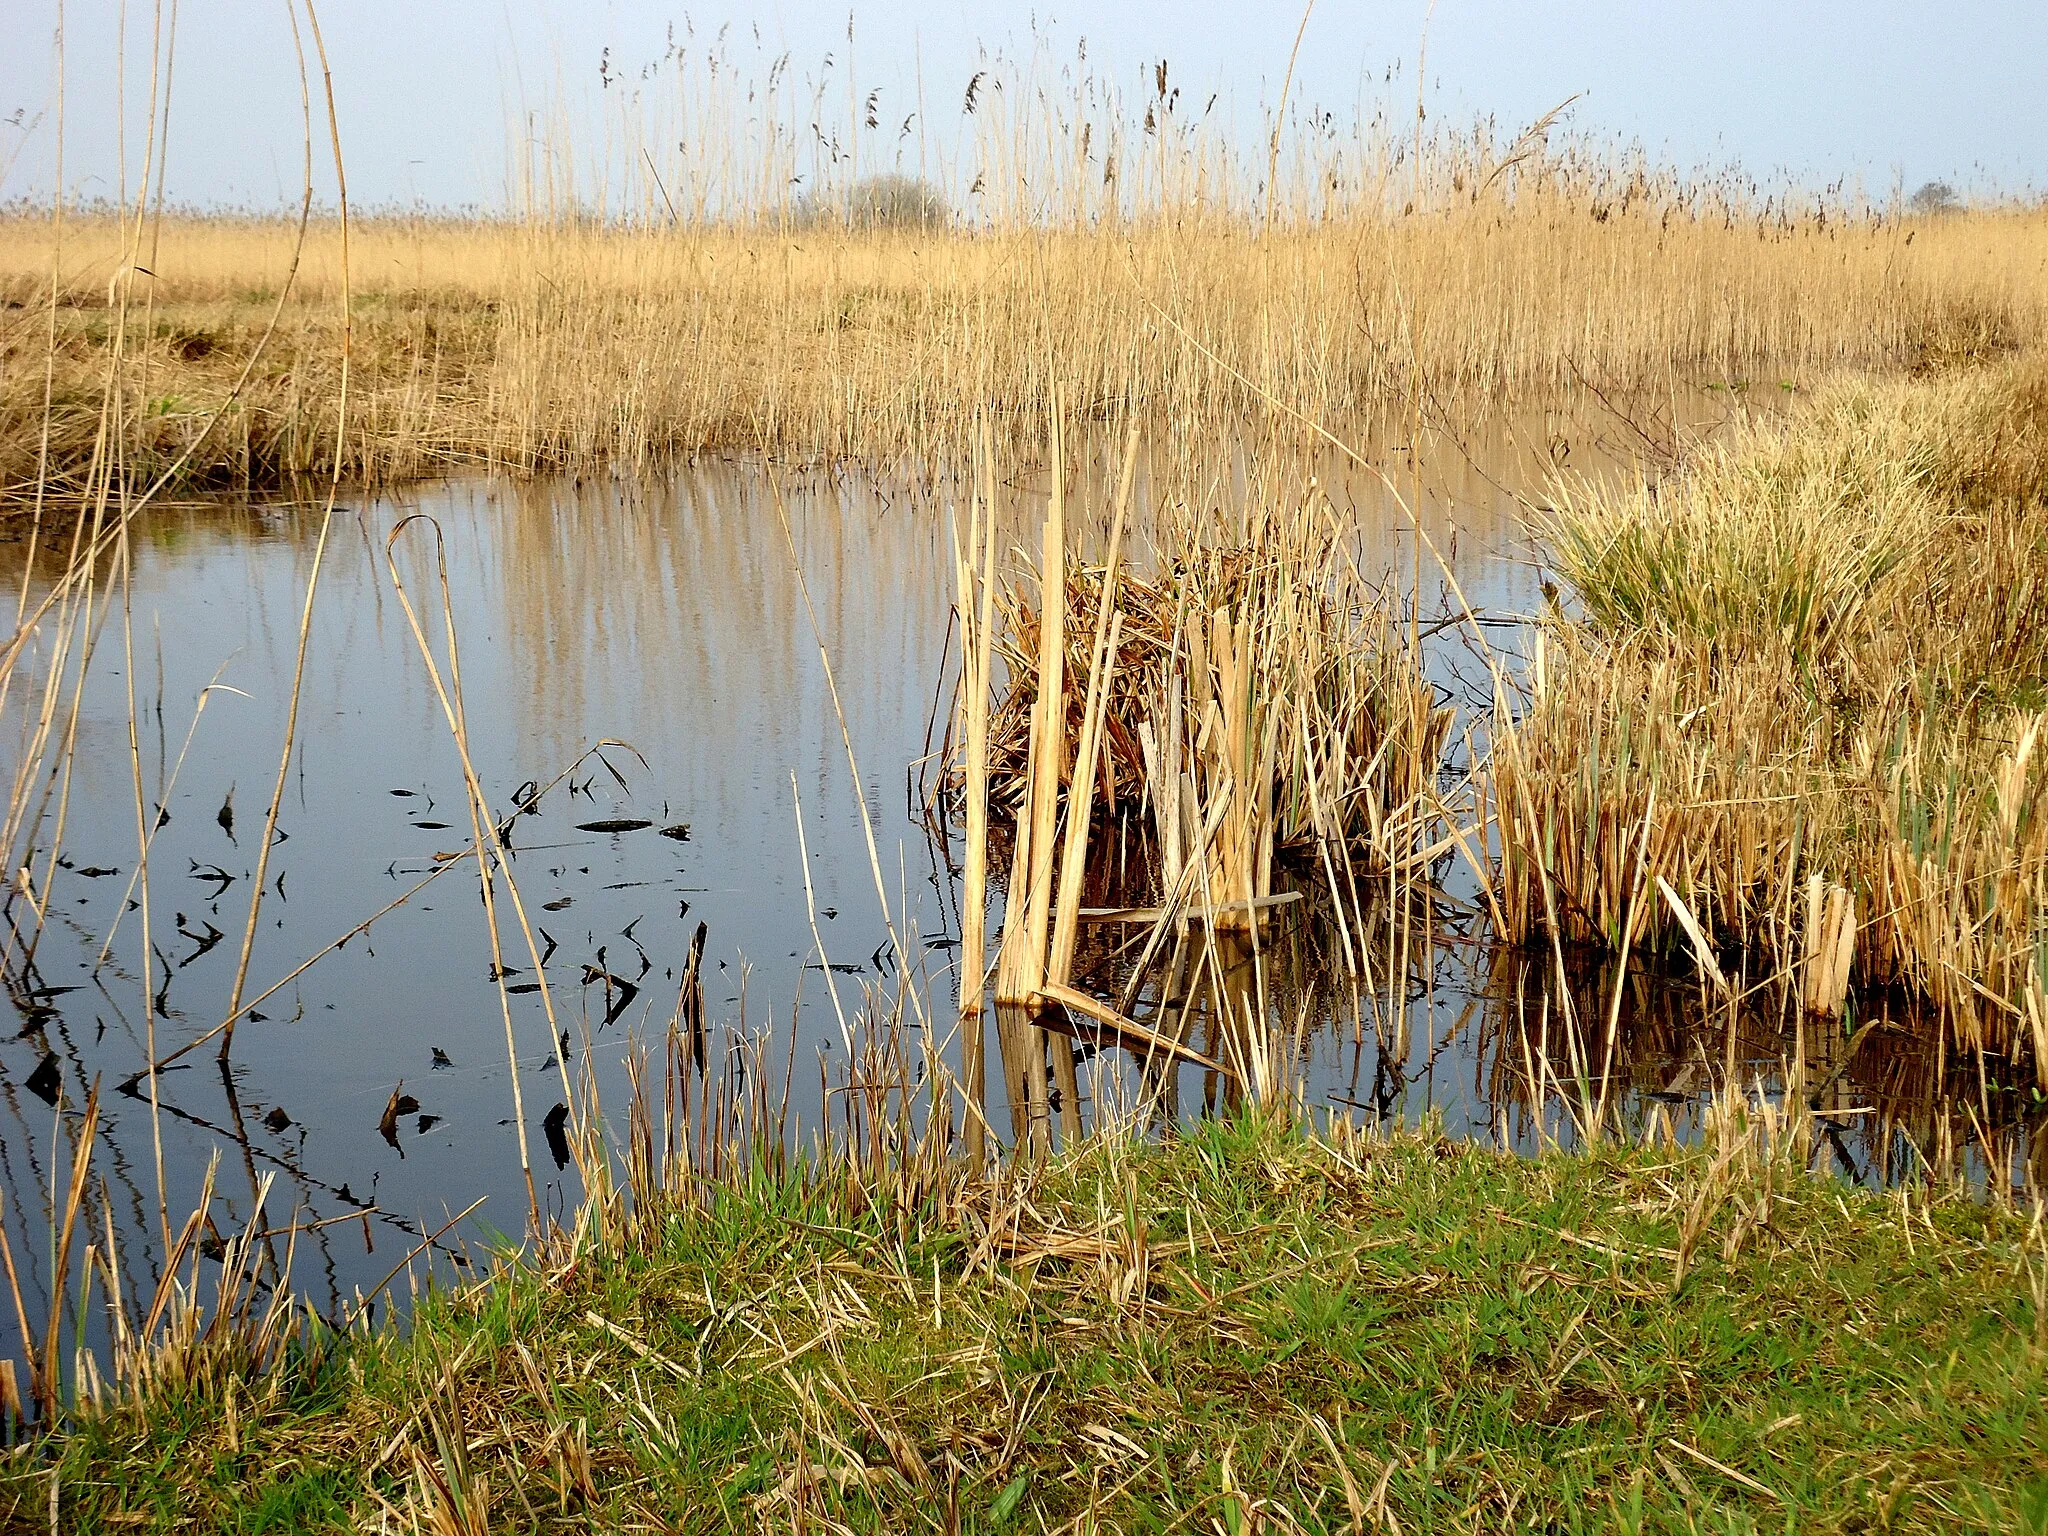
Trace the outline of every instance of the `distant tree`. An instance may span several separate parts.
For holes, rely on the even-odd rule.
[[[802,227],[842,223],[861,229],[941,229],[951,222],[951,211],[939,189],[915,177],[898,173],[883,173],[860,179],[849,191],[823,191],[805,196],[794,209],[794,221]]]
[[[1941,180],[1930,180],[1915,190],[1908,199],[1908,207],[1916,216],[1931,216],[1952,213],[1960,210],[1961,205],[1953,185]]]

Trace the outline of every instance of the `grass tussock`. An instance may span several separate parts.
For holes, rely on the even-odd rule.
[[[1596,382],[1612,390],[1662,389],[1675,380],[1807,376],[1843,365],[1938,364],[1999,354],[2040,338],[2039,268],[2048,225],[2037,212],[1989,212],[1918,222],[1741,215],[1678,190],[1634,202],[1566,189],[1451,193],[1403,212],[1367,205],[1284,225],[1184,206],[1135,219],[1024,227],[610,227],[585,223],[358,220],[351,225],[347,427],[338,433],[343,332],[338,231],[317,225],[301,252],[291,224],[167,216],[141,237],[111,218],[86,218],[0,217],[0,490],[19,500],[47,463],[46,491],[83,486],[108,396],[125,477],[142,483],[195,447],[183,483],[258,486],[333,469],[370,482],[477,466],[639,469],[668,454],[763,447],[798,457],[925,461],[969,447],[975,408],[1034,427],[1056,390],[1075,417],[1142,408],[1191,431],[1225,431],[1270,396],[1313,414],[1371,413],[1423,390],[1444,409]]]
[[[52,1505],[77,1528],[534,1530],[1152,1531],[1414,1531],[1496,1526],[1572,1531],[2027,1529],[2048,1515],[2043,1256],[2023,1220],[1982,1204],[1849,1195],[1788,1170],[1738,1107],[1701,1152],[1513,1159],[1425,1138],[1307,1140],[1229,1121],[1158,1146],[1103,1142],[1010,1185],[935,1184],[886,1202],[816,1174],[736,1182],[709,1201],[647,1210],[631,1238],[421,1302],[412,1328],[320,1337],[266,1375],[180,1378],[13,1454],[0,1471],[0,1512],[40,1528]]]
[[[1807,1005],[1839,1013],[1850,985],[1902,987],[1934,1004],[1960,1043],[2030,1060],[2048,1085],[2048,636],[2038,618],[2048,567],[2048,369],[2038,357],[1945,377],[1837,382],[1794,411],[1700,452],[1679,475],[1620,488],[1565,487],[1540,530],[1583,609],[1584,623],[1551,623],[1538,641],[1526,708],[1497,742],[1492,796],[1501,836],[1503,906],[1514,937],[1545,930],[1610,946],[1689,946],[1688,917],[1714,945],[1746,948],[1800,980]]]

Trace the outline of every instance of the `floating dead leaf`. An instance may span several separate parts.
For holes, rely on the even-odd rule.
[[[26,1080],[25,1086],[42,1101],[53,1107],[57,1104],[61,1090],[61,1079],[58,1058],[54,1051],[45,1055],[39,1064]]]
[[[597,967],[585,965],[582,984],[588,986],[601,984],[606,988],[607,1006],[603,1022],[607,1026],[615,1022],[638,995],[639,988],[636,984]]]
[[[610,818],[578,824],[578,830],[599,833],[622,833],[644,829],[652,825],[651,821],[643,819],[623,818]]]
[[[191,860],[188,878],[216,884],[216,889],[209,894],[216,900],[237,877],[216,864],[203,866],[195,860]]]
[[[566,1167],[570,1160],[570,1151],[565,1132],[569,1113],[566,1104],[558,1103],[544,1116],[543,1129],[550,1153],[558,1170]]]
[[[420,1107],[416,1098],[404,1092],[402,1078],[392,1093],[378,1125],[379,1134],[394,1148],[398,1148],[397,1123],[399,1115],[417,1112]]]

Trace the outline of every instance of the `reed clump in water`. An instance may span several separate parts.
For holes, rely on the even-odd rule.
[[[1428,846],[1454,714],[1420,672],[1397,594],[1360,572],[1331,509],[1314,494],[1290,509],[1260,502],[1239,535],[1215,544],[1177,532],[1148,576],[1124,571],[1114,587],[1121,640],[1113,661],[1094,782],[1097,815],[1142,806],[1168,885],[1188,853],[1191,838],[1229,783],[1242,815],[1227,830],[1245,846],[1234,859],[1254,887],[1218,900],[1266,896],[1282,859],[1310,867],[1333,848],[1362,876],[1411,867]],[[1008,677],[990,726],[990,782],[993,799],[1014,812],[1026,804],[1031,721],[1037,698],[1042,581],[1008,583],[998,604],[1003,626],[995,640]],[[1068,572],[1064,602],[1069,613],[1093,614],[1103,602],[1105,567],[1082,565]],[[1084,724],[1082,698],[1069,697],[1063,721],[1070,763]],[[1067,631],[1067,666],[1086,677],[1090,635]]]
[[[1054,1108],[1070,1145],[1082,1132],[1071,1053],[1054,1046],[1048,1076],[1046,1031],[1082,1027],[1138,1054],[1161,1104],[1173,1100],[1173,1063],[1198,1064],[1235,1101],[1291,1092],[1290,1033],[1265,988],[1260,932],[1271,909],[1327,892],[1351,975],[1359,975],[1367,904],[1390,913],[1459,839],[1442,815],[1454,714],[1423,675],[1414,631],[1389,590],[1365,578],[1343,524],[1317,490],[1291,501],[1253,493],[1243,515],[1221,520],[1169,506],[1152,519],[1157,547],[1140,573],[1122,556],[1139,436],[1133,427],[1102,564],[1076,563],[1070,553],[1059,412],[1051,412],[1053,484],[1036,573],[999,578],[990,453],[961,549],[957,619],[965,639],[950,776],[968,829],[963,905],[969,924],[961,996],[967,1084],[981,1084],[982,988],[991,979],[1016,1141],[1045,1152]],[[993,811],[1011,834],[1001,947],[989,979],[976,968]],[[1105,922],[1143,927],[1120,987],[1078,974],[1082,925]],[[1083,907],[1089,889],[1112,889],[1144,906]],[[1151,981],[1149,1013],[1136,1008]]]
[[[1500,835],[1504,913],[1511,938],[1551,931],[1613,948],[1690,946],[1688,917],[1711,943],[1752,951],[1793,978],[1807,1007],[1840,1014],[1851,986],[1901,986],[1933,1003],[1955,1042],[2031,1062],[2048,1084],[2048,670],[2048,627],[2040,617],[2048,570],[2048,369],[2038,357],[1945,377],[1836,383],[1785,417],[1751,426],[1666,481],[1618,489],[1565,487],[1541,526],[1555,560],[1583,608],[1583,623],[1552,619],[1537,641],[1526,708],[1496,739],[1491,795]]]

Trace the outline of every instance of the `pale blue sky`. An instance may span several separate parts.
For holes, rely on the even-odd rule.
[[[2041,0],[1861,0],[1736,0],[1686,5],[1620,0],[1439,0],[1430,26],[1427,72],[1431,113],[1457,122],[1487,113],[1516,128],[1577,91],[1573,129],[1641,142],[1656,156],[1685,166],[1738,162],[1752,174],[1815,186],[1856,177],[1876,196],[1938,176],[1986,193],[2048,186],[2048,4]],[[658,57],[685,8],[643,0],[545,4],[540,0],[327,0],[320,13],[334,69],[352,196],[362,204],[495,205],[504,197],[506,126],[518,104],[558,96],[589,113],[603,47],[627,67]],[[884,116],[914,107],[920,57],[933,132],[945,132],[980,46],[1028,48],[1033,19],[1063,57],[1085,36],[1091,60],[1134,88],[1140,67],[1164,55],[1192,97],[1220,90],[1245,122],[1277,92],[1300,11],[1199,0],[1135,0],[1093,5],[952,4],[858,6],[852,67],[860,96],[880,88]],[[179,0],[168,190],[180,202],[273,205],[296,192],[301,151],[298,89],[284,0]],[[1366,86],[1396,114],[1412,110],[1415,60],[1427,6],[1419,0],[1366,4],[1321,0],[1310,20],[1292,98],[1350,115]],[[52,47],[58,0],[11,0],[0,46],[0,120],[19,111],[33,132],[0,122],[0,199],[49,194],[55,133]],[[65,182],[89,196],[118,185],[116,58],[122,0],[69,0]],[[729,22],[752,55],[751,29],[810,74],[830,51],[845,68],[847,7],[783,0],[749,7],[720,2],[687,11],[701,39]],[[138,145],[146,98],[152,0],[126,0],[128,140]]]

